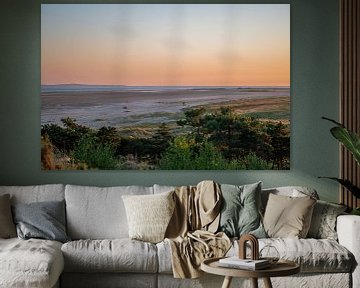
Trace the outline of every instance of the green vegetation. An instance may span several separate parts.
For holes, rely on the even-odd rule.
[[[78,124],[75,119],[62,119],[62,125],[48,124],[42,126],[42,163],[43,169],[165,169],[188,170],[259,169],[288,169],[290,149],[289,125],[273,120],[262,120],[246,115],[235,114],[230,108],[223,107],[209,113],[205,108],[188,109],[184,111],[184,117],[177,121],[177,127],[163,123],[149,133],[125,134],[113,127],[103,127],[97,130]],[[134,132],[140,128],[138,127],[133,127]]]
[[[245,116],[260,119],[266,119],[277,120],[286,119],[290,119],[290,113],[287,111],[274,111],[270,112],[266,111],[267,112],[258,112],[246,113]]]

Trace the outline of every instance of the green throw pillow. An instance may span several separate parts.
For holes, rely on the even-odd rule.
[[[221,185],[221,190],[223,199],[220,219],[219,231],[225,232],[230,237],[239,237],[244,234],[252,234],[258,238],[266,238],[266,234],[262,224],[260,213],[261,182],[247,185],[239,186],[224,184]]]

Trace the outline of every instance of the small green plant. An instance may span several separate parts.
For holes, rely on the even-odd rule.
[[[228,162],[215,147],[214,145],[206,141],[197,144],[193,137],[189,139],[184,136],[178,136],[173,141],[163,155],[162,159],[160,161],[160,169],[171,169],[194,170],[209,170],[234,169],[236,168],[236,163],[228,163]]]
[[[336,138],[339,142],[343,144],[345,148],[349,150],[349,151],[353,156],[356,162],[360,165],[360,136],[354,132],[349,130],[342,124],[330,118],[322,117],[322,118],[337,125],[329,130],[335,139]],[[334,177],[318,177],[321,178],[327,178],[338,182],[342,185],[353,194],[356,198],[360,198],[360,188],[353,184],[350,180],[346,179],[342,179]]]
[[[73,156],[74,160],[78,163],[86,163],[90,169],[103,169],[105,170],[116,169],[117,161],[114,155],[114,150],[109,145],[105,145],[96,141],[95,137],[88,136],[80,139],[80,141],[76,144],[73,152]]]
[[[243,163],[244,162],[246,169],[251,170],[268,170],[272,168],[270,164],[260,157],[259,157],[253,152],[251,152],[242,159]]]

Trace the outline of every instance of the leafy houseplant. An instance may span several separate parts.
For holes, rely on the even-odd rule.
[[[324,117],[321,118],[336,124],[336,126],[330,129],[331,134],[340,142],[344,145],[347,150],[349,150],[353,156],[358,165],[360,165],[360,136],[354,132],[349,130],[342,124],[331,119]],[[326,178],[337,181],[354,195],[357,199],[360,198],[360,188],[353,184],[350,180],[346,179],[342,179],[334,177],[319,177],[322,178]],[[353,209],[352,214],[360,215],[360,207]]]

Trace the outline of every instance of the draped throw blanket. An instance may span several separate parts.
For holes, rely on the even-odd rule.
[[[231,242],[224,232],[220,232],[216,233],[219,224],[221,205],[221,191],[219,185],[212,181],[202,181],[196,187],[192,186],[184,186],[176,188],[174,193],[175,201],[175,211],[166,231],[165,236],[170,245],[172,253],[172,264],[173,274],[175,278],[196,278],[201,276],[202,272],[200,269],[201,262],[206,259],[214,257],[220,257],[224,256],[231,246]]]

